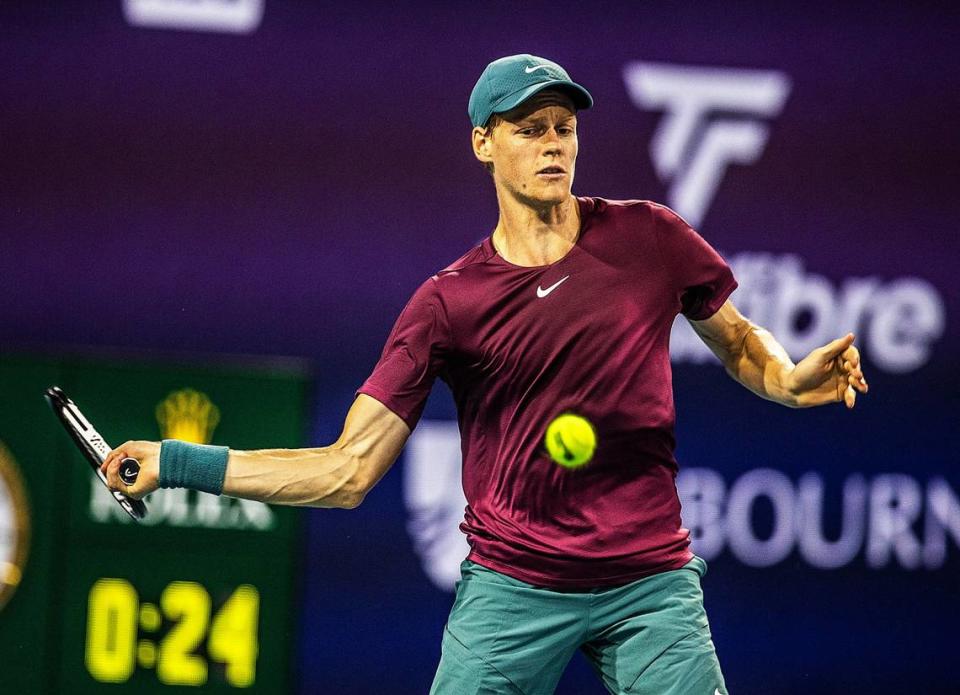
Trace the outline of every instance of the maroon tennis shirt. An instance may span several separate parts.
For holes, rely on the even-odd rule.
[[[619,201],[580,197],[581,227],[577,243],[564,258],[543,267],[515,266],[497,254],[489,238],[419,287],[397,319],[375,370],[359,390],[383,403],[414,429],[436,376],[450,385],[457,407],[463,459],[462,479],[467,505],[461,529],[468,535],[471,561],[532,584],[558,589],[583,589],[616,585],[682,566],[692,558],[688,529],[682,528],[676,476],[672,379],[668,350],[671,325],[679,312],[692,319],[705,319],[717,311],[737,285],[730,269],[717,252],[669,208],[647,201]],[[594,424],[599,439],[593,461],[581,469],[568,470],[552,462],[544,446],[545,429],[553,418],[568,411],[582,415]]]

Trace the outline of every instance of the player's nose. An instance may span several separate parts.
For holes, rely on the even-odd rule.
[[[560,135],[558,132],[556,127],[550,127],[552,128],[547,128],[542,137],[546,142],[553,143],[559,145],[561,141]]]
[[[552,158],[563,154],[563,144],[558,140],[546,142],[542,158]]]

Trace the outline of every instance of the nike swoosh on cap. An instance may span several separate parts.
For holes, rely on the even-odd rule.
[[[539,66],[528,67],[524,68],[526,74],[527,73],[531,73],[538,69],[548,69],[551,67],[547,65],[537,65]]]

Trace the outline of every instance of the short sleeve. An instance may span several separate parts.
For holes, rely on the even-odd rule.
[[[432,277],[417,289],[394,324],[375,369],[357,392],[371,396],[402,418],[412,431],[418,422],[436,377],[442,370],[450,348],[449,329],[446,312],[435,281]]]
[[[680,305],[680,313],[691,320],[703,320],[713,315],[724,303],[737,286],[732,270],[716,250],[712,247],[676,213],[663,205],[653,205],[654,227],[660,252]]]

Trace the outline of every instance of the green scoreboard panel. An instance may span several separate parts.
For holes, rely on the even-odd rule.
[[[178,438],[248,449],[302,446],[304,439],[308,382],[305,369],[293,367],[231,366],[135,361],[111,362],[88,359],[43,359],[0,354],[0,661],[0,693],[50,693],[285,692],[291,689],[290,674],[296,637],[295,590],[300,511],[183,490],[161,490],[146,498],[148,517],[141,523],[132,521],[110,496],[72,444],[42,397],[45,387],[60,385],[112,446],[129,439]]]

